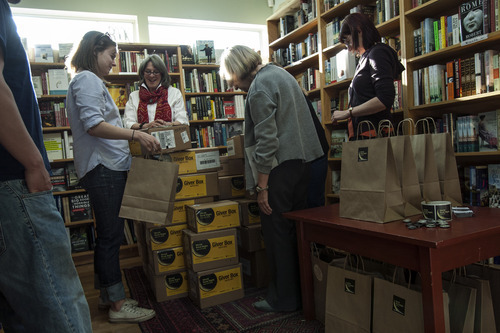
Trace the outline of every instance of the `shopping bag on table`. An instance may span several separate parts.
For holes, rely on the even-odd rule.
[[[361,258],[357,256],[358,264],[351,266],[350,260],[353,256],[348,256],[344,259],[336,260],[328,266],[328,271],[326,295],[325,328],[325,333],[332,333],[339,332],[346,333],[367,332],[371,332],[372,296],[373,278],[380,275],[377,269],[369,269],[362,264],[359,264]]]
[[[374,138],[374,139],[343,142],[343,148],[341,167],[342,173],[341,182],[339,215],[342,217],[374,222],[383,223],[398,220],[404,218],[404,202],[391,144],[388,138]],[[359,127],[368,122],[361,122]]]
[[[402,332],[409,333],[420,333],[424,332],[424,323],[422,294],[418,286],[402,285],[384,279],[376,278],[374,280],[373,307],[373,333],[398,333]],[[445,332],[450,332],[449,303],[448,294],[443,291],[443,306],[445,321]]]
[[[454,333],[474,333],[474,324],[477,290],[473,288],[460,284],[453,280],[449,281],[447,280],[443,280],[443,289],[447,291],[449,298],[450,331]]]
[[[118,216],[125,218],[147,222],[163,224],[170,223],[173,215],[173,206],[176,192],[179,164],[169,162],[137,157],[133,157],[125,188],[120,211]]]
[[[436,133],[436,126],[433,118],[428,117],[429,122],[433,124],[433,128],[432,139],[436,164],[440,186],[442,200],[449,201],[451,202],[452,206],[462,206],[462,200],[459,177],[456,160],[451,138],[450,133]]]
[[[442,200],[438,173],[433,145],[432,136],[429,132],[430,131],[428,121],[429,120],[424,119],[416,121],[415,128],[415,134],[410,136],[419,183],[420,184],[421,196],[424,201],[440,201]],[[418,134],[417,125],[424,123],[424,133]]]

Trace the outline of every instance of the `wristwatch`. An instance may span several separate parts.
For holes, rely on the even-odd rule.
[[[142,129],[143,127],[146,123],[147,122],[143,122],[139,125],[139,129]]]
[[[349,107],[348,109],[350,117],[352,118],[353,117],[352,113],[353,107]]]
[[[263,191],[267,191],[269,188],[269,186],[264,187],[260,187],[258,184],[255,188],[256,192],[259,193]]]

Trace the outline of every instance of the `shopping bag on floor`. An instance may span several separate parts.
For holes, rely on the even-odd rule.
[[[419,181],[422,199],[426,201],[442,201],[438,172],[435,157],[432,136],[429,132],[430,128],[427,119],[420,119],[415,125],[415,135],[410,136],[417,173]],[[424,134],[418,134],[417,126],[423,123]]]
[[[473,333],[474,331],[475,305],[476,307],[477,289],[460,284],[453,280],[451,281],[443,280],[443,289],[447,291],[449,298],[450,331],[454,333]]]
[[[327,290],[325,320],[325,333],[331,333],[340,332],[345,333],[366,332],[370,332],[371,326],[373,277],[381,274],[375,269],[368,270],[363,264],[356,264],[353,268],[349,262],[352,256],[349,256],[345,259],[337,260],[328,267]],[[357,258],[358,262],[360,257]]]
[[[173,208],[176,192],[179,164],[169,162],[137,157],[133,157],[125,188],[120,211],[118,216],[125,218],[141,221],[162,224],[170,223],[173,215]]]
[[[462,206],[462,200],[459,177],[456,160],[451,138],[450,133],[431,133],[436,164],[440,186],[442,200],[449,201],[451,202],[452,206]],[[429,122],[433,124],[434,132],[436,127],[433,117],[428,117]]]
[[[339,215],[342,217],[381,223],[404,219],[404,203],[391,144],[388,138],[374,138],[374,139],[343,142],[343,148],[341,167],[342,173],[341,182]],[[370,122],[361,122],[358,127],[358,133],[362,125]]]
[[[420,333],[424,332],[424,323],[422,294],[417,286],[402,285],[376,277],[374,281],[373,306],[373,333],[398,333],[402,332],[409,333]],[[445,321],[445,332],[450,332],[449,303],[448,294],[443,291],[443,306]]]

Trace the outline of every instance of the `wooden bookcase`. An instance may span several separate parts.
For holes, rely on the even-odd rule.
[[[416,120],[426,117],[440,118],[446,113],[452,112],[458,115],[474,114],[497,109],[500,102],[500,90],[476,95],[457,98],[453,100],[415,106],[413,102],[413,71],[434,64],[445,65],[447,61],[460,57],[470,56],[477,52],[492,49],[499,50],[500,31],[490,32],[487,39],[467,45],[458,44],[418,56],[414,56],[414,41],[413,30],[419,27],[421,21],[427,17],[438,18],[442,15],[450,15],[458,12],[459,5],[465,0],[431,0],[414,8],[412,6],[412,0],[398,0],[400,14],[376,26],[382,36],[399,37],[401,46],[401,61],[406,69],[402,75],[402,108],[393,111],[396,115],[395,119],[410,117]],[[267,21],[270,57],[278,49],[304,40],[309,33],[318,33],[318,52],[292,64],[285,67],[293,76],[307,68],[312,67],[319,69],[321,86],[307,92],[309,98],[320,98],[322,107],[322,122],[329,141],[332,129],[347,127],[345,121],[334,126],[331,122],[330,100],[349,87],[350,79],[325,85],[325,61],[346,47],[340,43],[330,46],[326,46],[326,32],[327,24],[337,17],[342,18],[350,13],[350,10],[358,5],[376,5],[374,0],[351,0],[339,4],[325,11],[323,0],[316,0],[316,17],[285,35],[280,37],[280,18],[295,13],[301,5],[299,0],[291,0],[282,4]],[[480,163],[498,163],[500,151],[487,152],[456,153],[457,165],[474,165]],[[329,167],[326,186],[327,203],[338,202],[338,195],[332,194],[332,170],[340,170],[341,158],[329,158]]]

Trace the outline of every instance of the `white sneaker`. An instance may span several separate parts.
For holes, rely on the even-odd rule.
[[[107,302],[103,301],[99,296],[98,309],[101,310],[106,310],[110,308],[111,306],[111,302],[109,301]],[[125,298],[125,300],[124,304],[128,304],[132,306],[138,306],[138,302],[136,300],[129,298]]]
[[[130,306],[132,305],[126,303],[121,307],[120,311],[116,312],[109,308],[109,322],[114,323],[137,323],[145,321],[153,318],[156,314],[154,310],[139,307],[135,306]]]

